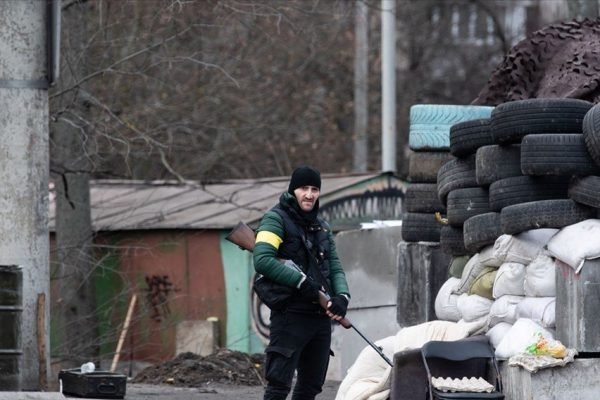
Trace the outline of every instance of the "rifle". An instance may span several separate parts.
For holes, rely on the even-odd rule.
[[[225,238],[242,249],[251,252],[253,251],[255,244],[255,233],[248,225],[243,222],[239,222]],[[337,322],[345,328],[348,329],[352,328],[379,354],[386,362],[389,366],[393,367],[392,363],[383,352],[381,347],[376,345],[366,337],[352,324],[348,318],[345,317]],[[319,290],[319,303],[323,309],[327,310],[330,299],[329,295]],[[279,260],[283,262],[286,260]]]

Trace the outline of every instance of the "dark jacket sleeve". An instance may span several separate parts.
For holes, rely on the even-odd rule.
[[[257,272],[274,281],[288,286],[295,287],[299,284],[303,276],[301,273],[285,266],[282,262],[277,259],[277,253],[280,242],[284,239],[284,233],[283,222],[280,216],[274,212],[270,211],[264,215],[257,231],[257,236],[253,255],[254,267]]]

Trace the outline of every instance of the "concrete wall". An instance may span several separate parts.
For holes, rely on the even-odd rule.
[[[38,295],[44,293],[48,299],[49,290],[48,243],[48,176],[49,172],[48,155],[48,94],[45,89],[23,88],[8,88],[5,82],[0,87],[0,170],[2,174],[2,187],[0,191],[0,265],[20,265],[23,269],[23,308],[21,328],[22,337],[21,388],[38,390],[39,361],[36,320]],[[15,83],[33,80],[44,80],[46,72],[46,1],[27,0],[23,1],[0,1],[0,80]],[[44,341],[48,342],[48,324]],[[47,310],[42,310],[49,322]]]
[[[503,380],[505,399],[510,400],[561,400],[575,398],[579,400],[597,400],[600,392],[600,382],[597,377],[600,372],[600,359],[577,359],[563,367],[559,367],[544,369],[532,374],[520,367],[510,367],[507,362],[501,363],[500,371]]]
[[[373,342],[397,333],[399,326],[396,319],[397,283],[398,259],[397,246],[401,239],[401,227],[390,227],[381,229],[348,231],[338,234],[335,239],[339,256],[346,274],[352,296],[347,316],[362,333]],[[368,344],[353,330],[346,330],[338,326],[333,330],[332,349],[336,356],[330,361],[329,379],[342,379],[360,352]]]

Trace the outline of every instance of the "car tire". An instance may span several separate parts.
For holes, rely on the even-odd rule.
[[[494,144],[490,131],[489,118],[462,122],[454,125],[450,129],[450,153],[456,157],[466,157],[476,152],[479,147]]]
[[[482,248],[495,242],[498,237],[502,235],[502,232],[500,222],[500,213],[490,212],[489,213],[481,214],[474,216],[466,220],[463,226],[464,242],[466,250],[472,253],[476,253]]]
[[[410,152],[409,159],[408,179],[410,182],[427,183],[437,183],[437,175],[440,167],[453,158],[448,152],[444,151],[444,152],[439,151],[437,152]]]
[[[508,234],[517,234],[531,229],[548,228],[554,228],[559,229],[572,224],[591,218],[595,218],[596,214],[595,209],[579,204],[569,199],[562,199],[558,200],[544,200],[512,205],[502,209],[501,214],[501,228],[503,233]]]
[[[401,231],[403,240],[406,242],[439,242],[440,237],[441,223],[437,221],[433,213],[405,213],[403,217]]]
[[[578,203],[597,208],[600,208],[600,177],[596,176],[588,176],[586,177],[573,179],[569,188],[568,194],[571,199]]]
[[[411,106],[410,112],[409,149],[416,151],[437,151],[449,149],[449,132],[452,125],[465,121],[490,117],[493,107],[484,106],[442,105],[426,105],[419,104]]]
[[[444,253],[449,254],[455,256],[460,256],[468,254],[468,252],[465,247],[464,242],[463,230],[462,227],[442,226],[440,234],[440,247]]]
[[[492,113],[490,124],[492,137],[497,144],[519,143],[524,136],[529,134],[548,133],[581,133],[584,116],[594,104],[583,100],[560,98],[546,98],[542,99],[530,99],[507,102],[497,106]]]
[[[438,196],[437,189],[437,185],[434,183],[412,183],[407,187],[404,199],[404,206],[406,211],[410,213],[433,213],[437,212],[446,213],[446,207],[441,202]]]
[[[522,175],[521,168],[521,158],[520,145],[508,145],[504,146],[494,145],[480,147],[476,153],[476,180],[478,185],[485,186],[489,185],[498,180],[509,177]]]
[[[595,105],[586,114],[583,121],[583,132],[585,144],[592,159],[595,161],[596,165],[600,165],[600,109],[599,105]]]
[[[499,180],[491,184],[489,188],[489,206],[492,211],[500,211],[505,207],[516,204],[542,200],[561,199],[567,199],[570,178],[561,176],[534,177],[528,176],[519,176],[517,177],[511,177]]]
[[[453,190],[448,194],[447,201],[447,217],[449,225],[457,227],[461,227],[466,220],[471,217],[480,214],[490,212],[488,190],[480,187],[476,187],[474,188],[466,188]]]
[[[443,165],[438,172],[437,186],[438,188],[438,195],[443,204],[445,204],[448,193],[457,189],[471,187],[477,187],[475,168],[475,156],[470,156],[462,159],[453,159]]]
[[[582,176],[600,174],[600,167],[593,160],[588,151],[582,134],[538,134],[525,136],[521,144],[521,169],[524,175],[577,175]]]

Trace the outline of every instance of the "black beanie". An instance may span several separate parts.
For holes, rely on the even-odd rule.
[[[321,189],[321,179],[319,171],[307,166],[302,166],[295,169],[292,174],[288,189],[289,194],[294,194],[294,190],[300,187],[307,186],[313,186]]]

